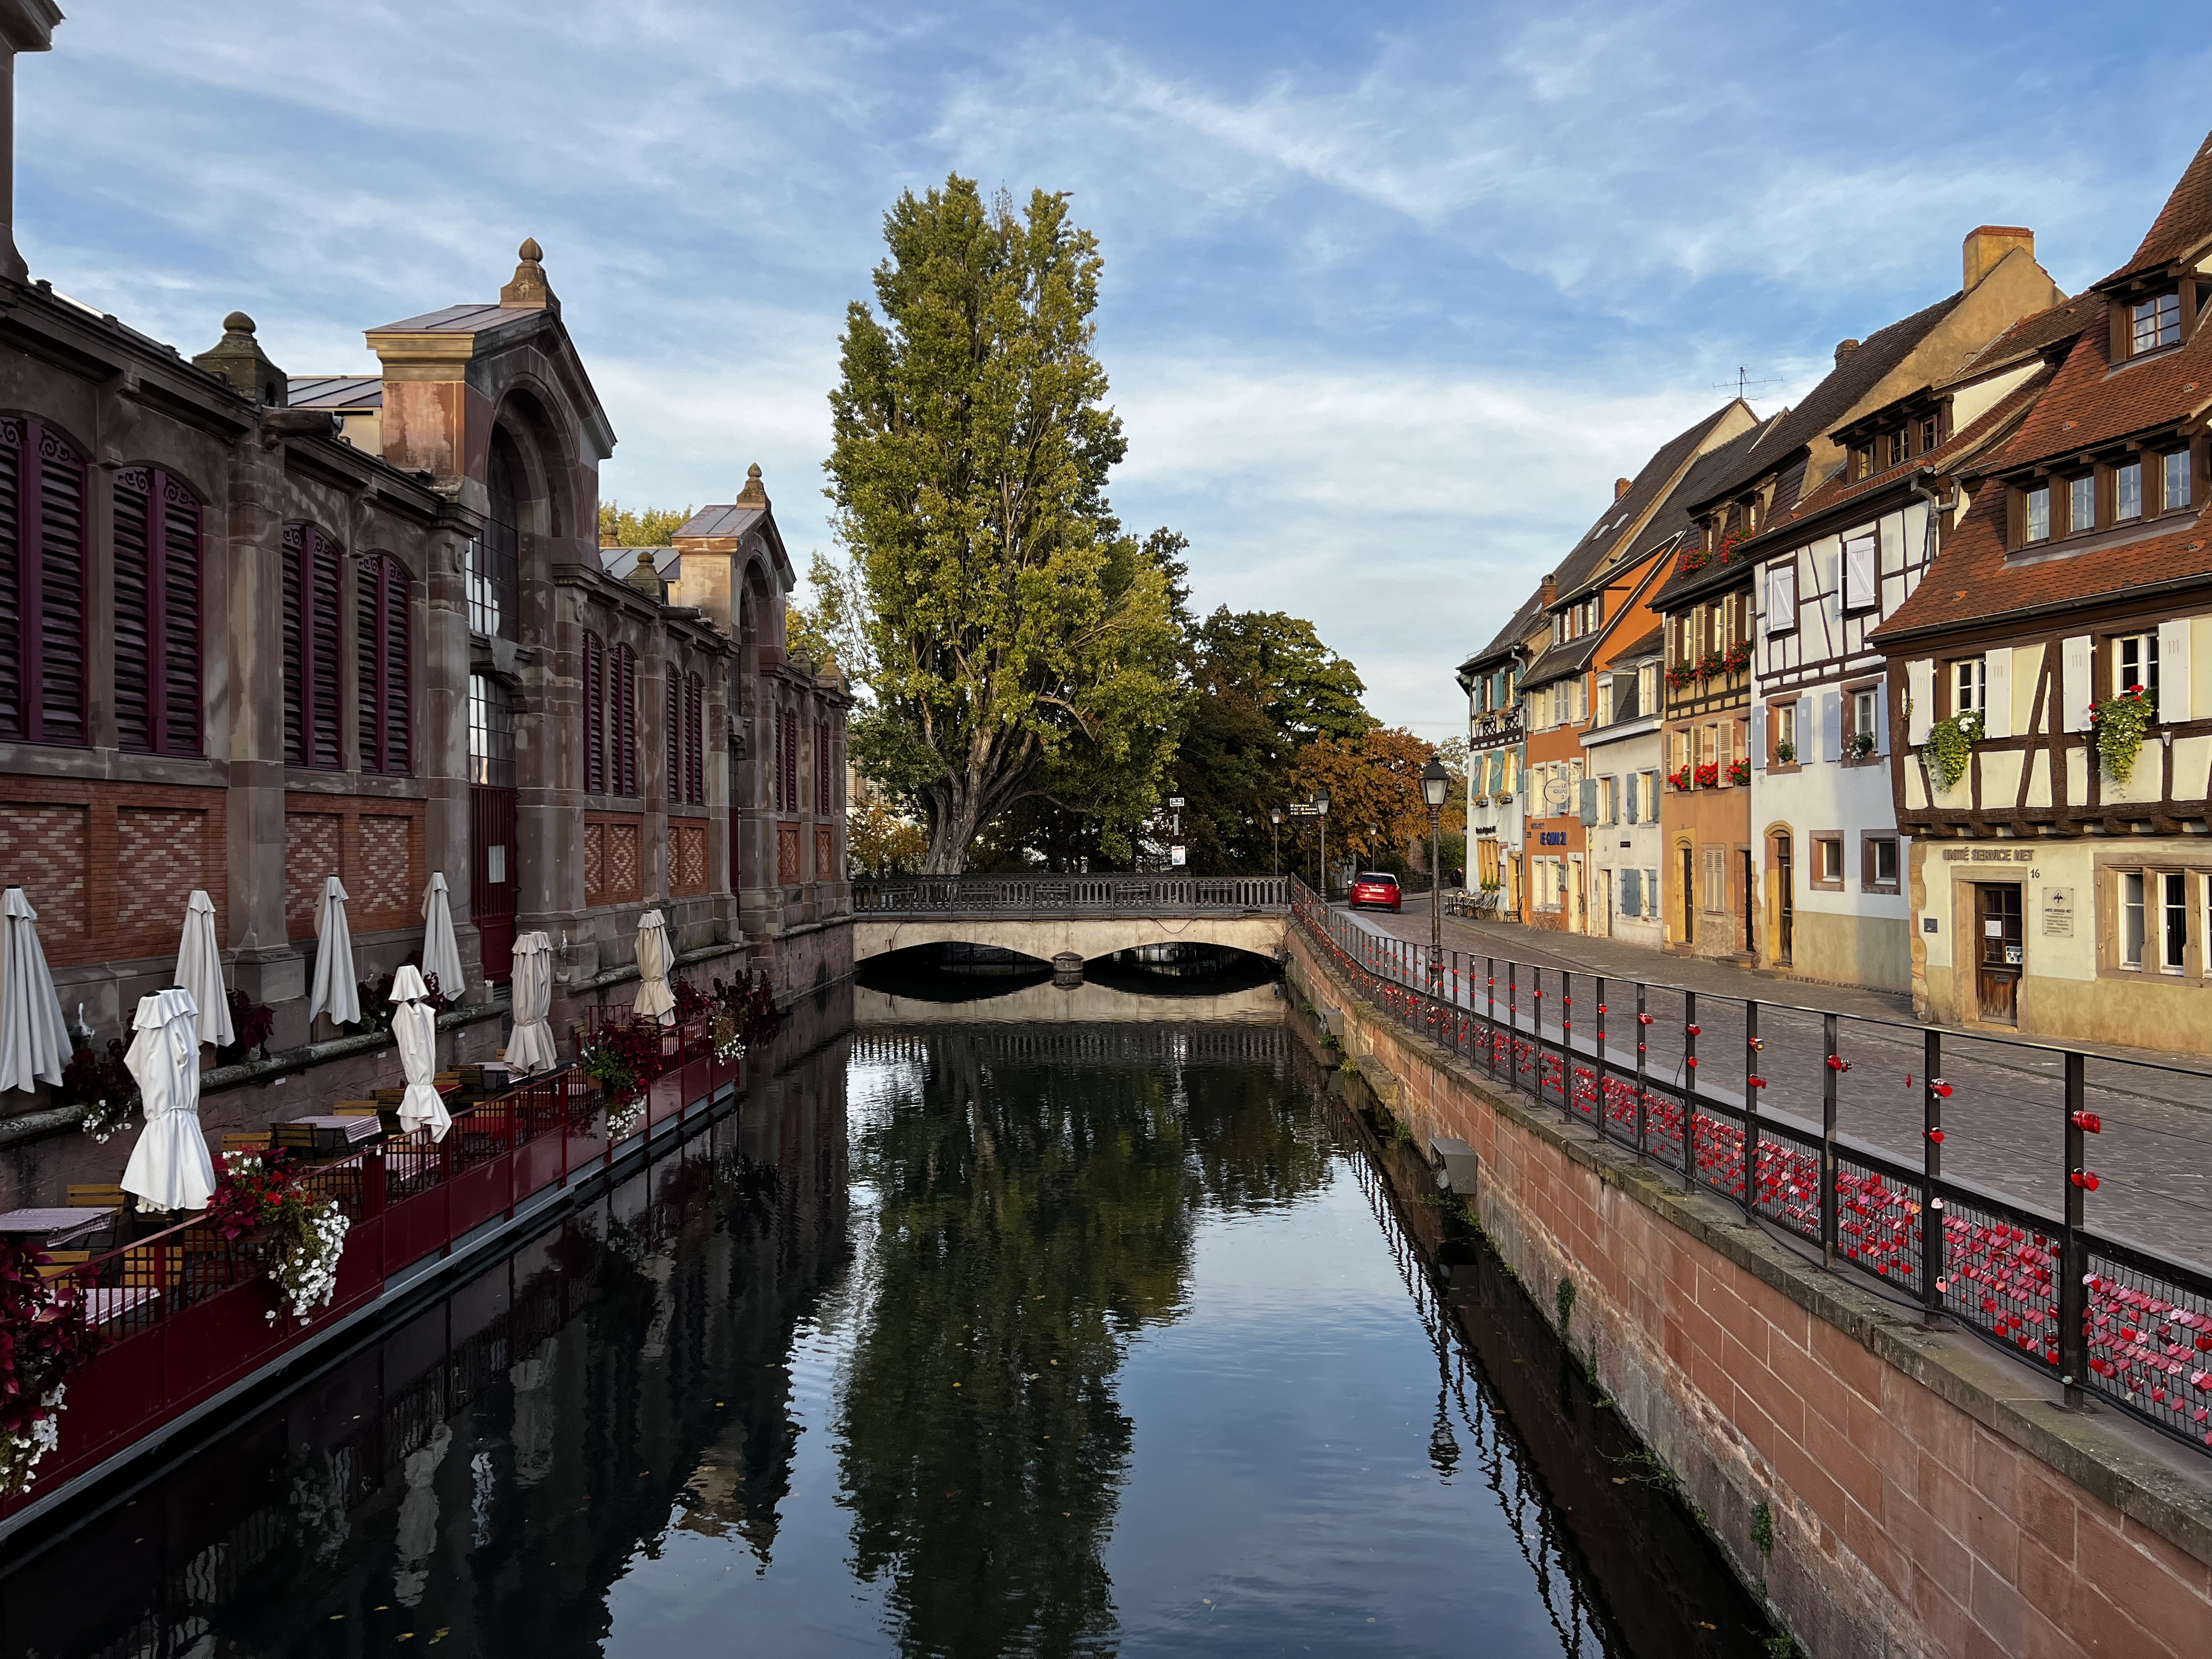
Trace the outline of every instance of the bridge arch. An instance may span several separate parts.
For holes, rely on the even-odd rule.
[[[1282,878],[1194,878],[1172,875],[1026,876],[921,878],[855,885],[854,945],[855,963],[919,946],[958,943],[1012,951],[1048,963],[1072,953],[1085,961],[1161,945],[1204,944],[1274,958],[1285,945],[1288,892]]]

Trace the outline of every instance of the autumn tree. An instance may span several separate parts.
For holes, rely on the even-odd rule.
[[[848,309],[828,468],[837,537],[850,556],[868,662],[850,667],[873,705],[853,723],[853,750],[864,772],[915,805],[928,826],[927,872],[961,871],[982,826],[1024,799],[1043,796],[1064,810],[1132,824],[1151,810],[1175,742],[1176,635],[1166,574],[1109,511],[1107,476],[1126,449],[1118,417],[1104,405],[1107,376],[1091,349],[1101,261],[1093,237],[1069,222],[1064,198],[1039,190],[1022,211],[1004,193],[987,204],[973,181],[955,176],[922,197],[904,193],[884,218],[889,255],[874,273],[875,308],[857,301]]]
[[[1403,863],[1417,846],[1425,864],[1431,820],[1420,788],[1420,775],[1437,750],[1435,746],[1403,728],[1378,727],[1353,738],[1322,738],[1301,751],[1295,777],[1304,797],[1325,786],[1332,796],[1327,827],[1329,844],[1358,865]],[[1454,795],[1449,794],[1439,823],[1440,831],[1464,836],[1464,786]]]
[[[600,546],[664,546],[672,544],[674,533],[693,515],[693,508],[688,506],[682,510],[650,507],[636,510],[623,508],[618,501],[610,500],[599,504]]]

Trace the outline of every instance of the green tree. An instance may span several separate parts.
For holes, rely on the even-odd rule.
[[[927,872],[960,871],[981,827],[1024,799],[1042,795],[1066,810],[1132,825],[1150,811],[1175,743],[1175,629],[1168,574],[1155,555],[1123,532],[1105,499],[1107,475],[1126,449],[1118,419],[1103,404],[1108,380],[1091,348],[1101,260],[1091,234],[1069,222],[1063,198],[1039,190],[1021,213],[1004,193],[987,205],[972,181],[955,176],[922,198],[906,192],[885,216],[888,257],[873,276],[878,314],[861,301],[848,308],[828,471],[839,539],[851,555],[869,661],[855,669],[874,706],[854,724],[852,748],[864,771],[918,807],[928,827]]]
[[[672,544],[674,532],[692,516],[694,509],[688,506],[681,510],[649,507],[640,510],[623,509],[617,501],[604,501],[599,507],[600,545],[604,546],[665,546]]]

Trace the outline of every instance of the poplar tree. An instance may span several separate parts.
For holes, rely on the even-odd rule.
[[[1091,234],[1070,223],[1064,198],[1038,190],[1021,212],[1004,192],[987,204],[973,181],[955,175],[921,198],[906,191],[884,217],[889,255],[874,272],[875,309],[858,301],[848,309],[827,490],[865,606],[866,684],[873,708],[854,723],[854,754],[870,775],[913,804],[927,821],[927,873],[961,872],[980,829],[1019,801],[1040,796],[1065,809],[1132,825],[1152,808],[1174,740],[1177,632],[1159,559],[1123,531],[1106,500],[1107,476],[1127,447],[1092,343],[1101,259]]]

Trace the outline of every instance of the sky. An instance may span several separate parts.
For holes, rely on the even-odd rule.
[[[1106,259],[1097,339],[1129,445],[1110,495],[1133,532],[1167,524],[1190,537],[1194,603],[1304,615],[1361,671],[1376,714],[1437,741],[1464,728],[1454,665],[1491,637],[1659,442],[1725,400],[1741,368],[1762,415],[1803,394],[1844,337],[1861,337],[1956,289],[1962,235],[1980,222],[2031,226],[2045,266],[2071,293],[2122,263],[2212,123],[2212,36],[2185,27],[2146,46],[2140,7],[1720,3],[1367,7],[1353,4],[726,4],[658,0],[257,0],[219,8],[168,0],[76,0],[51,53],[17,60],[17,239],[35,276],[191,354],[214,344],[230,309],[248,310],[270,357],[292,374],[374,372],[362,331],[453,302],[492,300],[532,235],[619,441],[602,493],[635,507],[729,501],[757,461],[797,562],[833,547],[822,472],[845,307],[868,296],[888,205],[957,171],[990,188],[1066,190]]]

